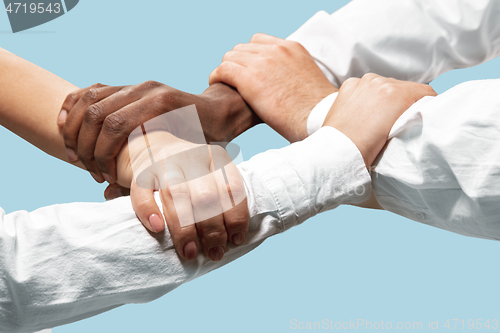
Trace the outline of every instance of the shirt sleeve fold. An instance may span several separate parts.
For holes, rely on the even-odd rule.
[[[0,208],[0,332],[32,332],[65,324],[90,317],[128,303],[148,302],[164,295],[182,284],[220,267],[253,250],[267,238],[298,224],[321,211],[334,208],[340,204],[361,201],[370,196],[370,179],[360,153],[351,141],[333,128],[325,128],[306,140],[282,149],[262,153],[239,165],[246,185],[250,215],[250,227],[245,243],[237,247],[230,244],[221,262],[211,262],[201,253],[195,261],[185,261],[177,255],[168,230],[158,235],[151,235],[137,219],[128,197],[118,199],[103,203],[77,203],[49,206],[32,212],[20,211],[6,215]],[[156,201],[162,207],[159,196]]]
[[[470,67],[494,58],[500,54],[500,2],[495,0],[355,0],[331,15],[323,11],[317,13],[288,38],[302,44],[312,55],[329,80],[339,87],[348,77],[360,77],[365,74],[371,72],[387,77],[424,83],[428,83],[441,74],[452,69]]]

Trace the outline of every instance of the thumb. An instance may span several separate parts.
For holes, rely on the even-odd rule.
[[[165,224],[162,214],[155,200],[154,195],[154,190],[152,189],[140,188],[133,180],[132,184],[130,193],[131,193],[132,206],[137,216],[146,228],[152,232],[158,233],[164,230]]]

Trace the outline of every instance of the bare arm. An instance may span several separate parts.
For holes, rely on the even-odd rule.
[[[2,74],[0,81],[0,124],[47,153],[69,163],[62,133],[57,121],[61,108],[67,96],[78,88],[53,74],[7,51],[0,49],[0,70]],[[187,259],[195,259],[198,252],[198,236],[205,254],[214,260],[220,260],[228,239],[239,245],[243,242],[249,224],[248,208],[245,202],[222,215],[209,219],[189,228],[180,228],[176,225],[169,224],[173,240],[181,256]],[[221,139],[232,138],[251,124],[251,112],[236,91],[224,85],[219,86],[208,90],[202,95],[192,95],[169,87],[161,97],[169,96],[164,100],[172,100],[178,107],[196,103],[202,119],[205,123],[212,122],[221,127],[226,121],[231,123],[224,131],[218,131]],[[145,197],[144,191],[136,190],[131,199],[136,212],[147,227],[156,226],[153,231],[162,232],[165,224],[161,212],[154,201],[152,191]],[[205,180],[198,191],[192,192],[191,196],[205,190],[211,183]],[[119,173],[123,176],[128,166],[128,158],[126,158]],[[144,208],[146,199],[150,199],[147,214],[141,212]],[[219,198],[215,185],[210,188],[213,197]],[[220,237],[215,237],[206,230],[217,230]],[[117,151],[122,150],[122,143],[113,145]],[[73,163],[84,169],[86,168],[82,162]],[[120,185],[131,187],[131,178],[128,182]],[[174,148],[169,145],[163,148],[168,151]],[[243,232],[243,237],[233,237]],[[225,109],[219,108],[222,104],[226,105]],[[128,152],[124,149],[124,155],[128,156]],[[126,116],[125,121],[130,119]],[[124,140],[128,137],[126,133]]]
[[[69,163],[62,132],[56,123],[62,106],[68,96],[79,88],[48,71],[1,48],[0,49],[0,119],[0,124],[47,153]],[[229,141],[260,121],[235,90],[223,84],[210,86],[202,95],[195,95],[183,92],[163,85],[159,88],[160,92],[156,97],[165,102],[164,108],[170,110],[189,105],[196,104],[205,133],[209,141]],[[113,140],[117,155],[128,134],[121,140]],[[141,122],[154,118],[157,114],[145,115]],[[130,132],[140,124],[131,124],[126,128]],[[85,169],[84,164],[73,161],[73,164]],[[150,81],[138,86],[151,86]],[[145,103],[151,102],[144,98]],[[84,94],[89,90],[83,89]]]
[[[78,87],[47,71],[5,50],[0,48],[0,94],[0,124],[50,155],[68,162],[62,134],[56,123],[60,107],[68,94],[77,89]],[[83,164],[79,163],[76,165],[83,168]]]

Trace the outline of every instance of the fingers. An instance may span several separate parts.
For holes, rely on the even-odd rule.
[[[339,90],[339,94],[341,88],[343,93],[352,92],[359,84],[361,80],[358,78],[351,77],[344,81]]]
[[[110,184],[106,189],[104,193],[104,196],[106,200],[111,200],[124,196],[130,196],[130,189],[121,186],[115,183],[116,184]]]
[[[235,63],[244,67],[246,67],[254,61],[255,61],[255,54],[253,53],[232,50],[232,51],[227,52],[223,57],[223,62],[226,61],[230,61]]]
[[[148,189],[138,188],[137,183],[133,183],[132,198],[136,212],[143,224],[151,231],[158,231],[149,216],[158,212],[153,204],[152,190],[161,188],[160,193],[164,208],[163,212],[175,247],[180,256],[188,260],[196,259],[200,246],[205,256],[214,261],[218,261],[222,259],[226,250],[228,239],[236,245],[242,244],[248,232],[249,216],[246,200],[246,194],[241,175],[223,148],[218,147],[213,154],[215,163],[211,163],[210,150],[207,149],[207,156],[200,156],[200,150],[196,148],[196,156],[186,156],[185,160],[168,163],[164,160],[157,162],[158,166],[147,179],[143,179],[140,184]]]
[[[150,189],[140,188],[133,180],[132,184],[130,194],[131,192],[131,200],[133,208],[135,212],[139,219],[148,230],[155,233],[160,232],[164,230],[164,222],[159,208],[158,207],[154,198],[154,190]]]
[[[262,48],[263,44],[253,43],[242,43],[234,46],[232,50],[235,51],[246,52],[254,54],[258,54],[258,53],[262,52]]]
[[[110,89],[101,95],[105,95],[112,92],[112,95],[94,103],[86,108],[78,137],[77,153],[79,158],[89,172],[100,175],[102,170],[102,177],[111,184],[116,180],[116,174],[109,175],[115,170],[115,165],[111,165],[109,168],[101,169],[97,163],[94,156],[97,143],[103,124],[107,117],[118,110],[131,103],[137,101],[140,97],[136,94],[123,90],[116,92],[116,89]],[[121,144],[116,148],[122,148]]]
[[[437,94],[431,86],[426,84],[412,83],[414,91],[415,96],[413,102],[415,102],[425,96],[437,96]]]
[[[99,83],[98,83],[89,87],[82,89],[77,90],[69,94],[66,98],[62,105],[60,113],[58,116],[57,124],[61,127],[65,124],[69,110],[71,110],[75,105],[87,91],[91,89],[103,87],[106,86]]]
[[[212,173],[206,174],[200,177],[200,167],[189,163],[189,167],[183,169],[185,176],[189,180],[188,184],[194,216],[195,218],[197,231],[204,254],[212,260],[217,261],[221,260],[226,250],[227,238],[227,233],[224,222],[223,213],[219,196],[219,192]],[[209,168],[211,166],[207,165],[205,167]]]
[[[78,161],[77,151],[78,137],[85,113],[91,105],[107,97],[121,89],[121,87],[104,87],[100,88],[91,88],[87,90],[70,110],[67,110],[68,114],[64,124],[63,132],[64,140],[67,151],[69,161],[73,163]]]
[[[149,113],[151,105],[147,100],[142,99],[127,105],[119,110],[108,115],[104,120],[95,144],[94,157],[96,163],[101,172],[109,178],[108,182],[115,182],[117,177],[116,170],[116,157],[130,134],[137,126],[137,124],[141,124],[154,117]]]
[[[245,75],[244,66],[238,64],[230,61],[224,61],[210,74],[209,79],[209,84],[211,85],[218,82],[222,82],[233,87],[238,87],[240,80],[246,80]]]
[[[215,168],[216,172],[208,172],[198,163],[189,163],[187,157],[182,170],[176,165],[170,164],[166,166],[167,184],[166,189],[161,191],[164,202],[167,224],[172,235],[175,247],[182,256],[187,259],[194,258],[198,250],[196,241],[199,237],[202,252],[213,261],[221,260],[226,250],[228,240],[237,245],[243,244],[248,232],[249,216],[246,200],[246,193],[241,176],[227,154],[222,148],[218,147],[213,155],[218,162],[206,166],[211,171]],[[220,165],[227,165],[223,174],[220,169]],[[196,156],[198,161],[206,159]]]
[[[252,37],[251,36],[250,43],[269,44],[280,45],[284,45],[288,42],[286,40],[276,37],[262,33],[256,33]]]
[[[185,259],[192,260],[196,258],[199,250],[198,243],[198,236],[195,224],[191,202],[190,192],[182,171],[177,166],[169,165],[165,167],[167,183],[160,191],[161,198],[164,208],[164,213],[169,230],[172,237],[172,240],[178,254]]]
[[[238,245],[243,243],[248,232],[249,222],[249,214],[246,197],[246,193],[242,177],[238,170],[227,154],[222,148],[215,146],[211,146],[215,172],[213,174],[218,190],[221,204],[223,211],[224,222],[228,238],[233,244]]]

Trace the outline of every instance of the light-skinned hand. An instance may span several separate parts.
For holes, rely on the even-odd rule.
[[[249,215],[244,184],[241,175],[224,148],[216,145],[208,145],[196,144],[182,140],[165,131],[155,131],[147,134],[149,149],[143,149],[144,138],[140,137],[132,140],[127,143],[117,157],[118,184],[124,187],[132,187],[130,192],[133,207],[138,217],[147,229],[155,233],[163,231],[165,223],[154,198],[154,191],[159,190],[163,206],[163,213],[175,247],[181,257],[190,260],[197,258],[200,245],[205,255],[215,262],[221,260],[226,250],[228,241],[238,246],[244,242],[249,227]],[[220,170],[221,165],[224,165],[227,183]],[[150,154],[155,157],[156,163],[151,165]],[[232,203],[228,193],[233,197]]]
[[[209,80],[211,85],[222,82],[235,87],[243,98],[260,118],[285,138],[291,142],[299,141],[307,137],[307,119],[313,107],[325,97],[338,90],[333,84],[329,82],[306,49],[298,43],[259,33],[252,37],[250,43],[237,45],[224,55],[222,63],[211,73]]]
[[[229,142],[244,131],[260,122],[257,117],[234,89],[224,84],[213,85],[201,94],[197,95],[184,92],[155,81],[147,81],[138,85],[124,86],[109,86],[98,84],[76,91],[68,95],[57,120],[63,135],[69,161],[73,163],[81,161],[96,181],[100,183],[107,181],[112,185],[116,180],[116,157],[132,131],[143,123],[160,115],[195,103],[207,142]],[[110,192],[120,193],[115,186]]]
[[[367,167],[371,165],[386,143],[391,129],[398,118],[413,104],[425,96],[436,96],[435,91],[428,85],[382,77],[371,73],[365,75],[361,78],[351,78],[345,81],[340,88],[339,93],[324,122],[323,126],[331,126],[342,132],[354,142],[360,151]]]

